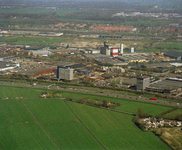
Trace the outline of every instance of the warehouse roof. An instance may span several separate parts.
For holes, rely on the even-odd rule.
[[[137,83],[137,78],[130,78],[130,79],[123,81],[122,84],[127,85],[136,85]]]
[[[78,68],[86,66],[85,65],[81,63],[80,64],[76,64],[68,66],[65,67],[75,68]]]
[[[6,54],[0,54],[0,58],[8,57],[12,55]]]
[[[149,87],[151,88],[164,89],[172,88],[174,89],[181,88],[182,87],[182,83],[180,81],[170,80],[164,80],[162,81],[154,82],[152,85],[151,83]]]
[[[169,51],[165,53],[164,56],[173,57],[173,58],[177,58],[181,56],[182,56],[182,53],[177,52],[173,51]]]
[[[135,55],[128,55],[126,56],[118,56],[118,59],[120,59],[124,61],[135,60],[148,60],[155,59],[149,56]]]

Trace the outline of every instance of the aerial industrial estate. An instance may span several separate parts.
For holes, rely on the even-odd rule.
[[[125,51],[123,48],[123,44],[120,44],[120,47],[114,47],[110,44],[108,42],[104,42],[102,46],[98,49],[88,48],[72,48],[68,46],[66,47],[54,47],[54,50],[50,47],[45,47],[33,48],[25,46],[11,46],[7,45],[1,47],[1,69],[1,75],[17,76],[21,76],[26,78],[35,79],[57,80],[59,82],[69,81],[71,83],[80,83],[86,80],[92,85],[96,85],[112,87],[125,87],[127,81],[128,81],[127,88],[130,89],[134,89],[142,91],[148,91],[168,94],[176,98],[181,99],[182,95],[181,90],[181,86],[182,82],[180,70],[182,66],[181,60],[182,56],[182,53],[169,51],[164,53],[162,51],[160,54],[155,52],[135,52],[134,47],[131,47],[129,51]],[[14,55],[9,54],[10,51],[13,51]],[[136,77],[136,81],[130,80]],[[113,81],[115,84],[113,85]]]
[[[74,150],[79,149],[115,149],[119,150],[132,149],[154,149],[158,150],[165,149],[182,149],[182,34],[182,11],[178,1],[172,2],[168,0],[166,4],[162,1],[147,2],[134,0],[130,2],[124,0],[120,2],[78,1],[71,2],[55,0],[46,2],[30,0],[26,1],[22,0],[16,2],[12,1],[7,4],[5,0],[0,0],[0,18],[4,21],[0,23],[0,111],[2,116],[0,120],[0,149],[70,149]]]

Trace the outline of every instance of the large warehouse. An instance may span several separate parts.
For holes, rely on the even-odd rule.
[[[170,94],[176,91],[180,88],[182,88],[182,79],[174,78],[169,78],[165,80],[162,80],[161,82],[161,80],[151,83],[149,87],[146,88],[147,91],[149,91],[161,93],[166,93]]]
[[[182,59],[182,53],[177,52],[173,51],[169,51],[165,53],[164,54],[165,57],[169,57],[173,59],[180,60]]]

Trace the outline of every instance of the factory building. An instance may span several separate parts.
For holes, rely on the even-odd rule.
[[[111,56],[116,57],[118,56],[118,48],[111,48]]]
[[[125,71],[126,70],[118,66],[110,67],[106,66],[102,66],[101,69],[108,72],[109,74],[109,72],[116,73],[124,73]]]
[[[173,51],[169,51],[165,53],[164,54],[165,57],[169,57],[173,59],[180,60],[182,59],[182,53],[177,52]]]
[[[150,86],[145,89],[148,91],[162,93],[171,94],[175,92],[179,89],[182,89],[182,79],[174,78],[168,78],[165,80],[159,80],[154,82],[150,84]],[[176,94],[178,94],[177,92]]]
[[[110,49],[109,49],[106,47],[101,47],[100,49],[100,53],[104,55],[110,56]]]
[[[70,80],[68,81],[73,80],[73,69],[71,69],[68,67],[64,67],[58,66],[57,69],[56,73],[58,80],[62,79],[66,80]]]
[[[137,90],[141,90],[142,91],[146,89],[148,86],[149,88],[150,81],[150,77],[145,76],[141,76],[137,78]]]
[[[148,56],[138,55],[134,53],[132,54],[134,55],[129,55],[131,54],[127,55],[125,54],[121,56],[118,56],[117,58],[122,61],[127,62],[150,62],[148,61],[153,60],[156,58]]]
[[[100,52],[100,50],[96,49],[85,49],[85,53],[95,54],[99,54]]]

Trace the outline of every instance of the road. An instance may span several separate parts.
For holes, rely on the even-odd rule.
[[[32,85],[25,83],[20,83],[8,82],[0,81],[0,84],[5,85],[18,86],[31,87],[42,88],[49,89],[53,89],[67,91],[77,92],[93,94],[98,95],[108,96],[111,97],[115,97],[127,99],[139,101],[148,102],[157,104],[161,104],[171,106],[175,106],[182,107],[182,103],[181,103],[172,102],[172,99],[171,102],[167,101],[158,100],[154,101],[156,100],[149,100],[149,98],[142,98],[142,97],[140,98],[136,96],[122,95],[123,94],[108,93],[107,91],[107,93],[99,91],[88,90],[78,89],[67,87],[63,86],[65,87],[53,85],[51,83],[51,86],[41,85],[40,84]]]

